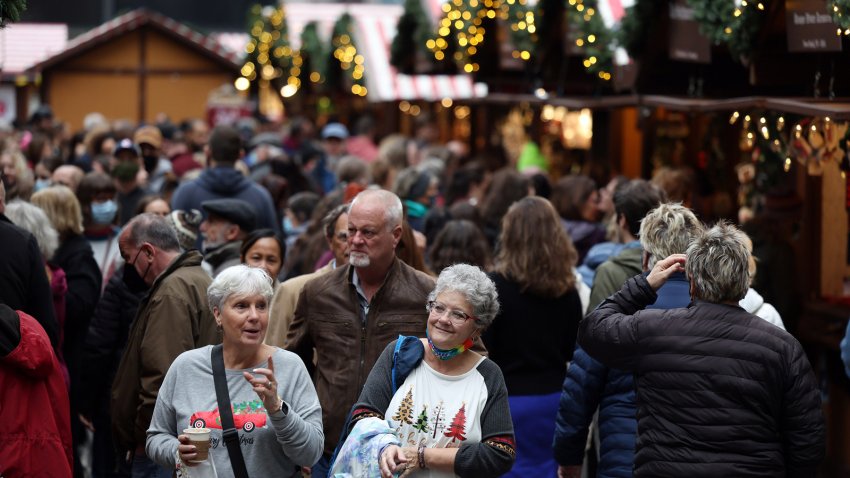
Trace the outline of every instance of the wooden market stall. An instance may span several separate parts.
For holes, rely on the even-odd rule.
[[[69,122],[73,128],[80,128],[85,114],[97,111],[110,118],[123,118],[138,122],[152,122],[159,112],[177,119],[206,116],[208,96],[223,85],[231,85],[240,72],[236,55],[220,46],[217,42],[163,15],[144,9],[137,9],[119,16],[110,21],[71,40],[64,49],[30,68],[30,72],[41,73],[41,100],[51,105],[57,117]]]

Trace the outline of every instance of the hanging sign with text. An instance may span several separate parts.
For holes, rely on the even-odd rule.
[[[699,25],[694,19],[693,9],[683,0],[676,0],[670,4],[670,22],[669,55],[671,59],[682,61],[707,64],[711,62],[711,41],[699,32]]]
[[[841,36],[836,34],[838,28],[828,11],[825,0],[786,0],[786,25],[788,46],[789,52],[838,52],[842,51]]]

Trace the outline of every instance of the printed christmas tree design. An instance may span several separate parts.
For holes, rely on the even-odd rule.
[[[443,417],[444,407],[442,400],[435,408],[431,420],[433,433],[431,438],[436,438],[436,434],[441,431],[445,428],[444,423],[444,415]]]
[[[453,443],[456,440],[463,441],[467,438],[464,436],[465,430],[465,423],[466,419],[465,414],[465,403],[461,403],[463,404],[456,414],[444,435],[451,438]]]
[[[413,424],[413,406],[412,387],[411,387],[402,401],[397,412],[393,415],[392,419],[399,422],[399,428],[405,424]]]
[[[428,419],[427,408],[427,404],[425,404],[415,423],[413,424],[413,428],[419,432],[426,433],[429,431]]]

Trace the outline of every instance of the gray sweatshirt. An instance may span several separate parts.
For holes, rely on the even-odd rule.
[[[324,441],[320,406],[314,387],[303,363],[298,356],[290,352],[277,348],[274,354],[275,374],[286,413],[278,412],[271,416],[267,414],[259,397],[242,375],[243,371],[251,372],[253,368],[267,367],[267,360],[245,370],[225,370],[234,418],[234,423],[239,432],[242,453],[250,476],[293,476],[300,471],[299,466],[312,466],[321,456]],[[158,464],[174,470],[178,443],[176,436],[185,428],[203,426],[211,429],[211,443],[210,454],[219,477],[233,476],[227,448],[223,441],[211,363],[211,345],[182,353],[170,367],[159,392],[150,427],[147,431],[146,454]]]

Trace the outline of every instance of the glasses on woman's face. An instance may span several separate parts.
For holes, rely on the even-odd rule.
[[[436,314],[437,317],[443,317],[447,312],[451,322],[456,326],[461,326],[466,323],[467,320],[471,319],[477,322],[477,318],[471,316],[460,310],[454,309],[450,309],[444,304],[434,301],[430,301],[427,305],[427,309],[430,314]]]

